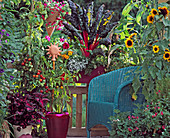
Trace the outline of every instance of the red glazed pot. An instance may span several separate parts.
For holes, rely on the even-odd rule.
[[[101,66],[98,67],[91,72],[89,76],[89,74],[85,75],[85,71],[84,70],[78,73],[81,75],[81,78],[79,78],[78,82],[76,78],[75,81],[77,83],[85,83],[89,84],[90,82],[93,78],[105,73],[105,67]]]
[[[45,118],[46,118],[46,123],[48,138],[66,138],[68,129],[69,121],[69,113],[65,112],[67,113],[60,114],[50,113],[47,114]]]

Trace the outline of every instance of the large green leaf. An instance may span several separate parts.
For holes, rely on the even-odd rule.
[[[127,16],[133,7],[133,4],[132,3],[128,3],[124,8],[122,12],[122,15]]]

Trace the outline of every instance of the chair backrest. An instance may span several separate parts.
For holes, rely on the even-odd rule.
[[[114,99],[115,93],[117,89],[120,85],[126,81],[131,80],[133,77],[134,79],[134,71],[140,66],[130,66],[132,67],[127,67],[112,71],[94,78],[90,81],[88,91],[88,102],[93,101],[110,102],[114,103]]]

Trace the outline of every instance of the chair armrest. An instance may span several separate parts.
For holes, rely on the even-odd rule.
[[[133,80],[132,78],[131,80],[129,80],[123,83],[117,88],[116,93],[114,99],[114,107],[112,108],[117,109],[118,109],[118,105],[119,95],[123,87],[125,87],[127,85],[131,84]]]

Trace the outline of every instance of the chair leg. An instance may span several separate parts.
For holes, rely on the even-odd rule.
[[[87,130],[87,138],[90,138],[90,130]]]

